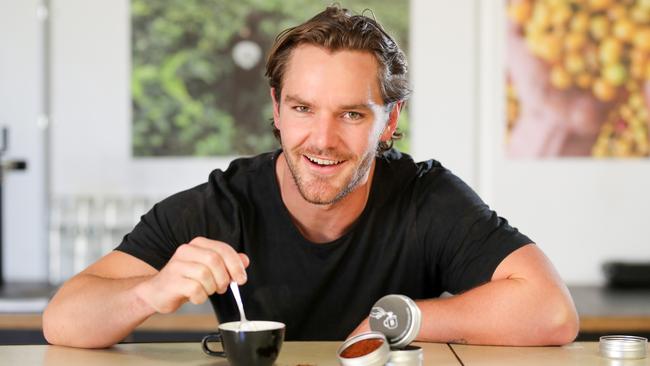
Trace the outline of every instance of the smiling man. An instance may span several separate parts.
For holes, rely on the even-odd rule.
[[[367,316],[374,302],[386,294],[397,293],[414,298],[424,317],[418,339],[424,341],[511,345],[550,345],[571,342],[578,332],[577,315],[568,291],[539,247],[488,208],[469,187],[433,159],[419,163],[391,148],[393,140],[401,136],[396,130],[401,108],[409,95],[406,59],[397,45],[372,18],[351,14],[338,7],[330,7],[307,22],[279,34],[267,61],[275,133],[281,143],[281,150],[233,161],[226,171],[214,170],[206,183],[170,197],[155,205],[115,250],[67,282],[54,297],[44,313],[44,333],[50,343],[83,347],[106,347],[120,341],[151,314],[173,312],[186,302],[201,303],[209,298],[221,322],[239,320],[232,296],[226,293],[231,280],[239,283],[248,319],[284,321],[288,340],[339,340],[368,329]],[[456,296],[438,298],[445,290]]]
[[[274,104],[274,124],[281,138],[283,151],[278,157],[276,171],[283,200],[302,234],[309,240],[317,243],[328,242],[342,236],[364,209],[370,190],[370,184],[379,141],[389,141],[396,127],[401,101],[386,107],[383,102],[377,77],[379,70],[377,59],[371,53],[353,50],[341,50],[335,52],[310,44],[303,44],[295,48],[288,59],[287,71],[282,84],[271,88],[271,94]]]

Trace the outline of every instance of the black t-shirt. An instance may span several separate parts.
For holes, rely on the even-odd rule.
[[[208,182],[165,199],[150,210],[116,248],[143,260],[159,270],[166,264],[178,246],[200,236],[222,241],[249,256],[248,282],[240,288],[248,319],[281,321],[286,324],[286,339],[291,340],[342,340],[368,315],[373,303],[386,294],[402,294],[416,300],[437,297],[443,292],[459,293],[489,281],[498,264],[511,252],[531,241],[488,208],[470,188],[435,160],[416,163],[407,155],[391,150],[376,159],[376,167],[367,204],[359,218],[343,236],[331,242],[318,244],[306,240],[295,226],[282,200],[275,172],[275,163],[280,151],[234,160],[226,171],[216,170],[211,173]],[[229,292],[224,295],[214,295],[210,297],[220,322],[238,320],[239,316],[232,296]]]

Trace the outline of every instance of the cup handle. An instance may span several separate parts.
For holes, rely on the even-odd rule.
[[[223,351],[214,351],[209,348],[208,343],[208,342],[213,341],[221,341],[221,334],[219,333],[211,333],[203,337],[202,342],[201,340],[202,349],[207,355],[221,357],[226,357],[225,352]]]

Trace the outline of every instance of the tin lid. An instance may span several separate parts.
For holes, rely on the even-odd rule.
[[[609,335],[600,337],[599,346],[600,354],[605,357],[615,359],[638,359],[645,358],[647,354],[647,338],[642,337],[623,335]]]
[[[412,299],[403,295],[392,294],[383,297],[375,303],[370,313],[369,323],[372,330],[383,333],[393,348],[401,348],[412,342],[416,337],[419,331],[421,322],[421,314],[420,310]]]

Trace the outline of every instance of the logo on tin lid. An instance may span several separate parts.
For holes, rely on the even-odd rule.
[[[386,312],[382,307],[376,306],[371,309],[370,317],[379,320],[384,317],[386,317],[383,322],[383,325],[388,329],[394,329],[398,327],[398,320],[396,315],[391,311]]]
[[[392,347],[399,348],[404,347],[414,340],[417,335],[420,328],[421,316],[420,311],[415,302],[406,296],[397,294],[391,294],[383,297],[376,302],[371,309],[369,316],[369,325],[371,330],[383,333]]]

